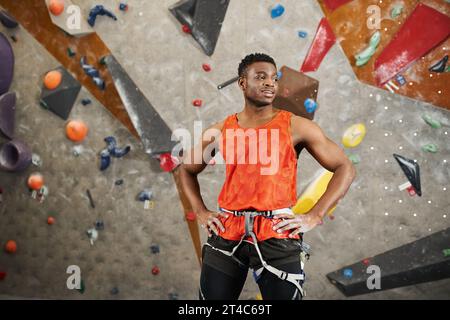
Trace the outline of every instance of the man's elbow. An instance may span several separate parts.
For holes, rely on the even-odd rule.
[[[353,163],[352,163],[349,159],[346,164],[346,165],[348,168],[348,174],[350,182],[350,183],[353,182],[356,177],[356,169]]]

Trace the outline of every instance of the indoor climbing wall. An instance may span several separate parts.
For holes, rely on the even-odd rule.
[[[10,156],[1,159],[0,184],[0,298],[127,299],[197,299],[200,270],[197,256],[195,220],[177,187],[177,175],[171,160],[149,151],[147,146],[166,146],[166,141],[147,142],[143,137],[156,135],[139,125],[139,111],[132,106],[144,103],[158,119],[160,131],[184,128],[193,135],[200,123],[204,128],[243,108],[242,94],[234,81],[220,90],[216,86],[236,77],[239,61],[250,52],[264,52],[274,57],[280,70],[295,84],[286,82],[278,100],[317,122],[328,136],[342,147],[355,164],[357,176],[347,195],[333,211],[324,225],[305,235],[305,240],[313,249],[307,266],[306,299],[342,299],[346,297],[326,276],[343,267],[346,280],[356,276],[356,267],[346,267],[358,261],[369,262],[375,256],[449,228],[450,202],[448,198],[450,175],[449,113],[448,108],[448,72],[428,74],[428,68],[448,53],[448,38],[409,69],[401,70],[405,80],[415,84],[390,92],[385,86],[374,85],[372,72],[378,56],[409,16],[419,1],[384,1],[379,5],[383,15],[389,15],[393,5],[399,2],[403,7],[396,19],[383,19],[380,44],[363,67],[356,67],[352,57],[367,46],[373,31],[363,29],[369,14],[364,6],[375,5],[377,1],[347,2],[330,13],[321,1],[268,0],[226,1],[214,11],[223,22],[221,28],[208,26],[208,6],[198,9],[200,22],[186,25],[176,13],[175,0],[153,1],[71,1],[82,14],[82,35],[72,36],[61,29],[61,13],[47,9],[48,1],[27,0],[16,3],[0,0],[0,7],[9,11],[10,20],[2,16],[0,44],[0,87],[3,91],[0,100],[1,149]],[[305,209],[306,199],[314,201],[329,181],[329,174],[321,172],[319,164],[304,149],[299,157],[297,190],[299,197],[298,213]],[[358,299],[420,299],[449,297],[450,285],[448,278],[425,283],[358,295]],[[224,166],[211,164],[199,178],[207,207],[213,210],[224,178]],[[79,266],[83,285],[79,290],[67,289],[68,266]],[[258,299],[258,291],[250,272],[241,299]],[[423,2],[448,17],[448,3],[436,0]],[[14,152],[22,149],[23,171],[9,166],[19,165]],[[450,245],[439,251],[440,259],[450,259]],[[203,40],[200,33],[206,25],[212,31]],[[431,95],[423,88],[441,90],[441,96]],[[316,43],[325,37],[326,51]],[[345,10],[356,10],[356,18]],[[200,241],[207,237],[200,231]]]

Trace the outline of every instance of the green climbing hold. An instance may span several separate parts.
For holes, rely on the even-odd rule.
[[[75,56],[75,52],[69,47],[67,50],[69,57],[71,57]]]
[[[394,19],[396,18],[402,13],[403,7],[402,5],[396,5],[391,11],[391,18]]]
[[[444,256],[446,257],[450,256],[450,249],[444,249],[443,252]]]
[[[443,72],[450,72],[450,65],[448,66],[447,66],[445,71]]]
[[[102,56],[104,57],[100,58],[99,63],[102,65],[106,65],[106,56]]]
[[[438,149],[436,145],[434,144],[427,144],[423,146],[422,145],[422,150],[426,152],[435,153],[439,150]]]
[[[381,33],[377,30],[371,37],[368,47],[367,47],[362,51],[354,56],[356,60],[356,66],[360,67],[361,66],[365,65],[370,59],[376,51],[381,39]]]
[[[355,154],[351,154],[347,156],[349,157],[348,158],[352,161],[353,164],[357,164],[360,163],[361,160],[359,155]]]
[[[44,100],[40,100],[40,106],[45,109],[49,109],[48,105],[47,104]]]
[[[83,280],[81,280],[80,287],[81,288],[76,290],[79,291],[82,295],[85,291],[85,285]]]
[[[427,124],[436,129],[441,128],[441,123],[437,120],[433,119],[431,116],[427,115],[423,115],[422,118]]]

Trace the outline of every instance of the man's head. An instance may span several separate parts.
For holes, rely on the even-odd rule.
[[[259,53],[254,53],[246,56],[241,62],[238,69],[239,79],[238,83],[244,94],[245,98],[255,106],[258,107],[263,107],[272,104],[278,90],[278,81],[276,64],[273,58],[265,54]]]

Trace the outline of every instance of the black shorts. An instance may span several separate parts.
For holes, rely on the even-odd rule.
[[[262,265],[255,247],[253,244],[244,240],[231,258],[207,245],[204,245],[202,251],[202,262],[233,277],[235,275],[240,273],[242,269],[246,269],[250,268],[256,270],[262,267]],[[282,239],[272,238],[264,241],[258,242],[258,245],[264,260],[270,265],[276,268],[279,266],[294,262],[299,262],[302,249],[302,240],[296,239]],[[208,243],[215,248],[231,252],[235,246],[239,243],[239,241],[227,240],[214,234],[208,239]]]

